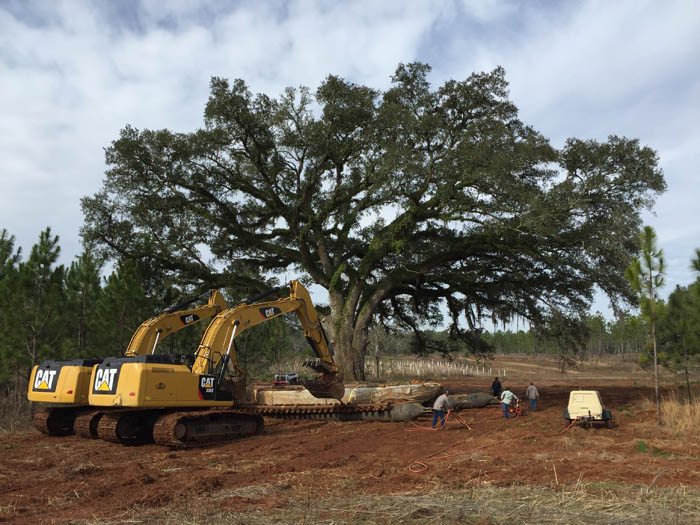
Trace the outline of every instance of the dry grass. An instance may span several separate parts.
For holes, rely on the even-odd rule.
[[[698,435],[700,432],[700,394],[696,387],[693,393],[693,402],[688,402],[686,391],[672,390],[661,396],[660,411],[664,430],[671,434],[678,435]],[[653,399],[649,398],[642,400],[641,406],[642,410],[651,411],[655,411],[656,407]]]
[[[31,426],[31,405],[26,399],[26,392],[23,397],[15,393],[11,396],[5,397],[0,397],[0,432],[10,432],[20,430],[25,430]]]
[[[661,405],[661,416],[665,426],[673,433],[688,434],[698,435],[700,431],[700,402],[690,403],[676,391],[672,391],[666,395],[662,396]]]
[[[76,464],[78,465],[70,464],[66,465],[63,470],[65,475],[67,479],[81,479],[90,474],[99,471],[99,469],[96,465],[89,461]]]
[[[182,508],[154,509],[135,509],[111,519],[82,523],[102,523],[227,524],[265,525],[270,523],[321,524],[386,524],[401,523],[498,525],[505,524],[521,525],[532,524],[631,524],[660,525],[696,523],[700,521],[700,491],[684,487],[670,488],[580,482],[572,485],[557,488],[516,486],[506,487],[483,486],[469,490],[452,490],[448,487],[440,487],[430,494],[401,494],[360,497],[350,494],[343,498],[336,494],[326,499],[311,494],[300,500],[289,500],[284,507],[263,510],[255,509],[224,512],[217,510],[211,499],[190,501]]]

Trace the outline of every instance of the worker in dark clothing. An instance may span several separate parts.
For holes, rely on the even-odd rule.
[[[500,382],[498,377],[495,377],[495,378],[491,386],[491,392],[495,397],[500,398],[500,395],[502,391],[502,386]]]

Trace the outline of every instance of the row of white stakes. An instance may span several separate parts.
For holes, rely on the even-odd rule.
[[[464,376],[473,375],[493,375],[494,368],[483,365],[434,360],[418,359],[420,360],[380,360],[379,365],[384,374],[391,373],[397,373],[407,375],[445,375],[449,376],[460,375]],[[368,372],[375,372],[376,365],[374,360],[368,359],[366,362],[366,368]],[[506,369],[495,369],[496,374],[502,377],[507,377]]]
[[[501,377],[507,377],[506,369],[495,369],[483,365],[445,361],[431,359],[401,360],[389,359],[387,360],[381,359],[379,363],[380,368],[383,374],[389,374],[393,373],[402,375],[429,376],[439,375],[448,376],[481,376],[485,375],[489,376],[495,374]],[[368,358],[365,363],[365,371],[373,375],[377,375],[375,369],[376,367],[375,360]],[[294,361],[293,366],[294,370],[301,370],[303,364],[299,361]]]

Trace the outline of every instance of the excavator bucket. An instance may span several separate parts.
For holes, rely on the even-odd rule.
[[[341,400],[345,394],[345,388],[341,378],[336,374],[323,374],[316,379],[304,381],[302,383],[305,388],[316,398],[329,398]]]

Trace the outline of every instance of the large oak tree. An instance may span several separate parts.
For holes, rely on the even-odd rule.
[[[83,200],[85,237],[100,244],[111,256],[137,258],[162,272],[193,283],[241,285],[281,272],[297,272],[328,290],[336,349],[348,377],[362,378],[369,328],[373,319],[386,319],[417,330],[449,314],[453,335],[463,337],[478,350],[480,319],[523,316],[539,327],[555,316],[577,317],[589,307],[596,284],[614,300],[631,296],[623,273],[638,245],[639,214],[665,186],[655,151],[634,140],[612,136],[605,143],[571,139],[559,151],[540,133],[520,120],[516,106],[509,99],[504,70],[473,74],[463,81],[450,80],[434,90],[428,81],[429,66],[415,63],[398,66],[390,88],[383,92],[329,75],[313,95],[307,88],[288,89],[277,98],[251,93],[243,80],[212,79],[203,128],[191,133],[124,128],[106,152],[107,169],[102,191]]]

